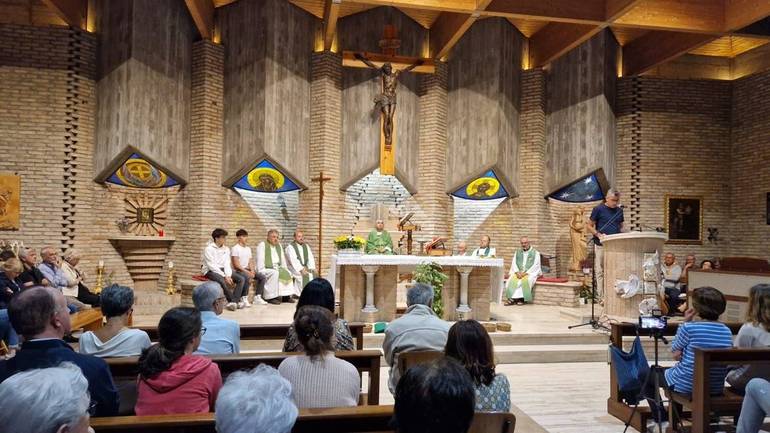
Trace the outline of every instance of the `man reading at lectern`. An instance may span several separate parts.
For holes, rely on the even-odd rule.
[[[371,231],[367,239],[365,250],[365,254],[393,254],[393,242],[388,232],[384,228],[384,220],[376,220],[376,228]]]
[[[594,268],[596,283],[596,297],[602,301],[604,292],[604,287],[603,283],[604,277],[603,249],[601,239],[606,235],[621,233],[624,219],[622,206],[619,203],[620,193],[614,189],[609,189],[606,195],[604,203],[598,205],[592,210],[589,222],[587,226],[589,230],[593,235],[594,251]]]

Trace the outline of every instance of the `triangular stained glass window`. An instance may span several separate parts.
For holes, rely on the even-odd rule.
[[[268,159],[264,159],[256,165],[256,166],[237,181],[232,187],[249,191],[268,193],[280,193],[292,191],[300,189],[298,185],[276,167]]]
[[[493,170],[488,170],[487,172],[465,184],[453,192],[452,195],[459,198],[471,200],[492,200],[507,197],[508,193],[497,177]]]
[[[139,188],[166,188],[179,185],[178,181],[164,172],[149,161],[137,153],[132,153],[106,181],[113,184],[130,187]]]
[[[559,201],[573,203],[580,203],[598,201],[604,199],[604,193],[596,171],[582,177],[566,186],[550,194],[548,197],[549,198]]]

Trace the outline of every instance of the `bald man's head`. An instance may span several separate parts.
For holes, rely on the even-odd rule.
[[[48,287],[37,287],[23,291],[14,297],[9,306],[9,318],[15,330],[27,340],[35,338],[61,338],[71,330],[70,319],[66,299],[59,290]]]

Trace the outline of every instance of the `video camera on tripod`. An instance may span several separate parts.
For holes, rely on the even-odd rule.
[[[653,309],[649,315],[641,314],[638,318],[638,325],[639,329],[648,330],[651,332],[661,332],[666,329],[667,323],[667,317],[665,317],[660,309]]]

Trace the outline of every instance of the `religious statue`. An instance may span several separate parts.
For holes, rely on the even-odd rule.
[[[379,68],[360,53],[355,53],[355,58],[361,61],[367,66],[380,72],[382,84],[382,93],[375,98],[375,109],[379,109],[383,117],[383,134],[385,138],[385,145],[388,149],[392,144],[393,122],[396,106],[396,90],[398,83],[398,77],[401,73],[410,71],[423,64],[423,60],[418,60],[413,64],[402,70],[394,70],[390,62],[385,62],[381,68]]]
[[[587,243],[585,235],[585,210],[583,207],[579,207],[574,210],[569,224],[570,228],[570,237],[572,252],[572,257],[569,269],[572,271],[579,271],[582,269],[581,264],[587,257]]]

